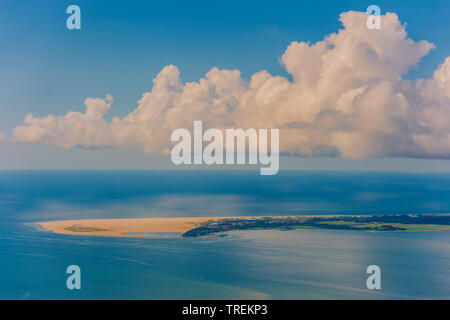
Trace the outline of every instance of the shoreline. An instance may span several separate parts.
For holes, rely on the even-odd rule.
[[[229,217],[186,217],[142,218],[96,219],[63,220],[40,222],[35,223],[39,229],[59,234],[76,235],[110,236],[117,237],[145,237],[144,234],[172,233],[181,236],[199,236],[212,235],[223,231],[242,230],[254,228],[276,228],[284,230],[302,227],[309,227],[331,229],[347,229],[371,231],[413,231],[415,227],[418,230],[450,230],[448,221],[437,225],[426,222],[415,224],[417,222],[383,221],[377,223],[364,221],[371,217],[381,218],[385,217],[392,218],[396,215],[303,215],[301,216],[251,216]],[[450,218],[450,214],[427,214],[436,220],[440,217]],[[421,215],[399,215],[411,219],[420,219]]]
[[[126,237],[141,237],[132,233],[179,233],[180,235],[192,229],[199,227],[202,223],[210,221],[210,222],[228,219],[258,219],[263,217],[174,217],[160,218],[128,218],[106,219],[89,219],[61,220],[41,222],[34,223],[44,231],[61,234],[74,235],[88,235],[103,236]]]
[[[202,223],[233,219],[244,219],[248,220],[266,218],[314,217],[317,215],[306,215],[304,216],[244,216],[222,217],[180,217],[136,218],[98,219],[83,219],[61,220],[38,222],[34,223],[44,231],[53,232],[58,234],[77,235],[112,236],[116,237],[140,237],[131,233],[179,233],[181,235],[188,231],[199,227]],[[339,217],[344,215],[319,215],[324,218]],[[356,217],[361,215],[350,215]]]
[[[53,232],[58,234],[77,235],[112,236],[117,237],[140,237],[131,233],[177,233],[181,234],[200,225],[203,222],[213,220],[216,218],[127,218],[123,219],[97,219],[63,220],[40,222],[35,223],[45,231]]]

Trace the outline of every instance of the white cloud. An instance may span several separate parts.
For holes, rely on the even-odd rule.
[[[23,125],[14,129],[13,136],[16,141],[39,142],[66,147],[81,146],[88,147],[133,147],[147,153],[168,153],[171,147],[170,134],[175,128],[192,128],[193,120],[202,120],[205,128],[280,128],[280,150],[285,153],[313,156],[330,156],[341,155],[354,158],[378,156],[397,156],[435,158],[450,158],[450,56],[436,71],[431,79],[405,80],[401,77],[435,46],[426,41],[415,42],[407,37],[405,27],[392,12],[382,16],[382,30],[370,30],[366,27],[367,13],[347,12],[340,15],[344,28],[314,44],[291,42],[280,60],[292,77],[293,81],[261,71],[253,75],[248,82],[241,78],[240,71],[212,69],[198,82],[182,83],[176,66],[165,66],[153,81],[152,91],[144,93],[135,110],[121,119],[115,117],[110,123],[102,117],[111,107],[113,100],[109,95],[104,99],[85,99],[86,113],[71,112],[59,117],[51,115],[38,119],[29,114]]]

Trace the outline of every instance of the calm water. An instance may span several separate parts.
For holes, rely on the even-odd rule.
[[[317,173],[283,172],[275,176],[263,177],[256,172],[194,172],[46,171],[0,171],[0,298],[15,299],[60,298],[64,299],[91,298],[184,299],[200,298],[231,299],[287,298],[324,299],[364,298],[373,299],[426,298],[450,299],[450,232],[369,233],[350,231],[313,230],[232,232],[225,238],[180,239],[168,234],[158,240],[151,235],[146,238],[122,238],[58,235],[38,230],[32,223],[39,221],[61,219],[93,218],[204,216],[371,213],[450,213],[450,175],[428,174],[360,173]],[[382,289],[375,292],[366,288],[366,266],[378,264],[382,271]],[[70,291],[66,288],[66,267],[72,264],[79,265],[82,271],[82,289]]]

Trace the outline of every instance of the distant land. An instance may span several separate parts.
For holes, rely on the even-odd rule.
[[[178,233],[183,237],[221,236],[225,232],[241,230],[262,230],[273,229],[282,230],[311,229],[333,229],[374,232],[431,231],[441,231],[450,230],[450,214],[429,214],[409,215],[344,215],[269,217],[200,217],[184,218],[150,218],[116,219],[66,220],[37,223],[44,229],[56,233],[80,235],[116,236],[137,237],[145,233]]]

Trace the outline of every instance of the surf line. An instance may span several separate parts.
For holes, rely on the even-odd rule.
[[[273,175],[278,173],[279,169],[279,129],[270,129],[270,154],[268,148],[268,129],[261,129],[257,130],[252,128],[246,130],[240,129],[225,129],[225,138],[221,130],[213,128],[208,129],[203,133],[203,125],[202,121],[194,121],[193,138],[190,131],[184,128],[179,128],[174,130],[171,135],[171,142],[179,142],[171,149],[171,160],[176,165],[189,164],[204,164],[208,165],[221,164],[233,165],[235,164],[242,165],[247,164],[246,160],[248,157],[248,165],[254,165],[260,163],[260,175]],[[210,142],[204,148],[203,147],[203,142]],[[245,148],[248,144],[248,150]],[[226,150],[224,153],[224,145]]]

